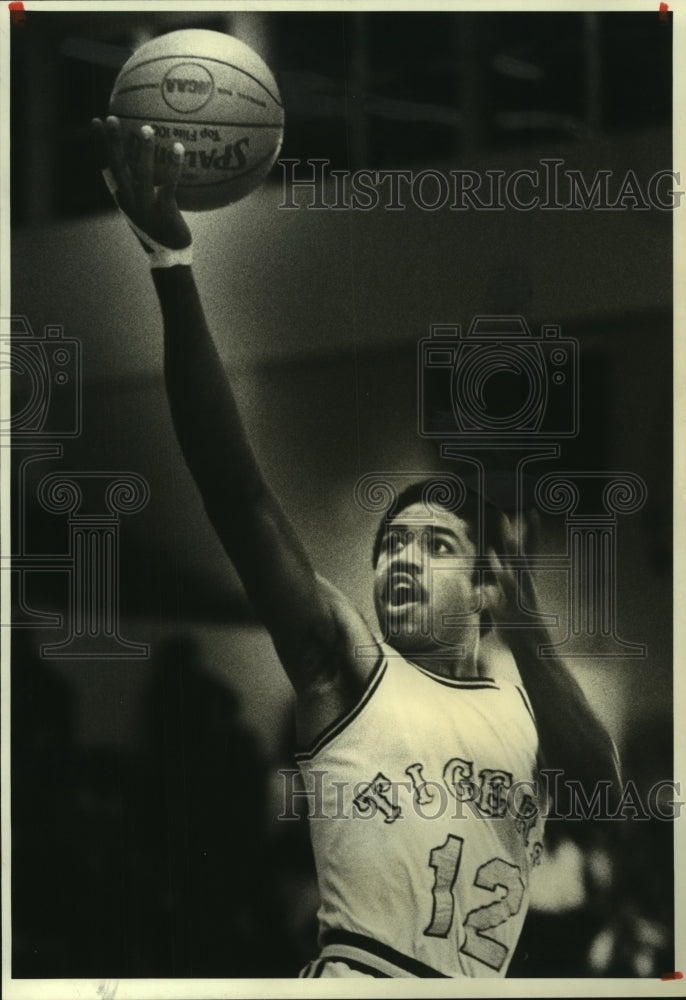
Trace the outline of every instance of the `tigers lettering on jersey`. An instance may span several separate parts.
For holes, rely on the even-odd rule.
[[[446,811],[447,799],[446,790],[451,793],[458,803],[470,804],[477,815],[494,818],[503,818],[508,814],[514,818],[525,844],[529,845],[529,835],[541,811],[530,794],[524,792],[519,799],[508,794],[529,782],[514,783],[512,774],[503,770],[485,768],[479,771],[478,782],[473,781],[474,764],[459,758],[450,758],[443,770],[443,784],[424,778],[424,764],[417,761],[404,769],[411,781],[392,781],[380,771],[369,781],[357,785],[353,801],[354,809],[352,815],[367,818],[379,814],[387,824],[403,818],[408,805],[401,800],[402,793],[411,794],[411,805],[417,813],[428,820]],[[462,814],[453,814],[456,819]]]

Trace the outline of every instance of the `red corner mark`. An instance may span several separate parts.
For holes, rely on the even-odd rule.
[[[667,14],[669,11],[669,6],[666,2],[661,2],[659,6],[659,10],[660,20],[665,21],[667,20]]]
[[[7,5],[10,13],[11,26],[24,26],[26,15],[23,3],[19,0],[14,0]]]
[[[679,980],[683,979],[683,972],[679,971],[675,971],[661,976],[661,981],[668,981]]]

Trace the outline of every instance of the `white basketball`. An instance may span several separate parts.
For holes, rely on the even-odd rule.
[[[117,77],[110,100],[110,113],[120,118],[130,159],[134,160],[141,146],[140,127],[148,123],[155,132],[156,182],[160,180],[162,167],[169,160],[174,143],[182,142],[186,153],[176,196],[181,209],[204,210],[225,206],[244,197],[263,182],[277,158],[283,138],[284,113],[276,80],[262,58],[246,44],[227,34],[201,29],[187,29],[168,33],[143,44],[124,65]]]

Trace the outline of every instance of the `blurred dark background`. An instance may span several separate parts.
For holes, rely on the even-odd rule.
[[[235,33],[259,51],[276,73],[287,113],[283,158],[327,158],[336,169],[530,170],[551,156],[591,178],[597,169],[646,179],[671,166],[672,19],[649,13],[258,13],[30,12],[11,34],[12,313],[26,316],[36,339],[56,323],[82,360],[70,373],[75,392],[53,401],[41,433],[15,426],[13,471],[12,804],[13,975],[19,977],[291,977],[314,954],[316,894],[305,822],[279,823],[283,794],[277,768],[292,765],[291,696],[268,639],[254,619],[210,529],[171,432],[162,383],[160,321],[143,264],[93,165],[89,121],[104,112],[119,65],[147,38],[187,25]],[[533,329],[552,321],[580,343],[581,432],[535,469],[626,470],[644,478],[649,500],[640,512],[618,520],[617,615],[621,638],[647,646],[647,657],[575,660],[573,669],[618,743],[627,775],[644,791],[672,775],[671,544],[672,325],[671,214],[660,210],[601,212],[319,212],[280,210],[282,176],[278,163],[265,186],[232,208],[188,217],[195,237],[198,282],[260,459],[319,567],[371,613],[368,565],[375,518],[353,506],[352,487],[368,471],[421,472],[442,467],[435,442],[417,435],[417,345],[435,322],[468,324],[475,313],[522,313]],[[554,838],[512,973],[521,976],[658,976],[673,969],[673,855],[669,822],[621,822],[619,834]],[[120,519],[118,581],[121,634],[149,655],[73,657],[53,650],[70,629],[69,523],[40,503],[39,485],[48,473],[134,472],[150,486],[147,506]],[[550,573],[549,597],[564,636],[567,597],[559,574]],[[560,552],[565,525],[547,525],[548,553]]]
[[[165,15],[163,31],[190,26],[233,33],[254,45],[274,70],[288,114],[282,158],[326,157],[334,169],[377,169],[410,167],[482,151],[521,150],[567,139],[579,141],[671,126],[671,23],[640,13],[464,13],[376,12],[351,14],[287,12],[270,14],[189,12]],[[108,207],[107,192],[92,180],[89,125],[92,114],[105,112],[116,71],[140,43],[160,33],[160,19],[152,13],[53,13],[41,11],[12,36],[12,144],[19,170],[13,180],[12,212],[17,223],[74,215]]]

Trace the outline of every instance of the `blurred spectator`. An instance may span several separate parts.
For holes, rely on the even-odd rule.
[[[674,946],[671,932],[674,916],[673,823],[657,815],[650,794],[656,783],[672,779],[672,719],[657,719],[638,726],[627,743],[624,754],[624,778],[634,781],[641,803],[646,806],[647,817],[628,818],[617,823],[620,845],[616,858],[613,891],[608,901],[604,925],[595,937],[589,950],[588,960],[594,975],[617,977],[658,977],[674,970]],[[660,803],[660,811],[669,814],[665,803]]]
[[[518,951],[509,975],[528,977],[657,977],[675,968],[672,936],[674,893],[673,854],[673,823],[656,815],[650,793],[655,784],[670,779],[672,747],[671,719],[641,725],[627,743],[623,755],[623,781],[633,782],[637,791],[637,816],[628,804],[623,817],[607,823],[549,824],[548,845],[532,883],[532,903]],[[667,803],[660,803],[661,812],[668,815]]]

